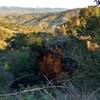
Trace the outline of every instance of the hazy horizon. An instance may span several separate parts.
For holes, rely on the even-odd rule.
[[[59,7],[25,7],[13,6],[0,6],[0,8],[4,8],[2,7],[7,8],[27,8],[31,9],[34,8],[38,8],[42,9],[47,8],[54,9],[52,8],[57,9],[55,8],[60,9],[67,9],[69,8],[65,8],[61,7],[63,8]]]

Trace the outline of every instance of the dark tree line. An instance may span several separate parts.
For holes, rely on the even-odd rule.
[[[96,3],[99,7],[100,3],[100,0],[95,0]]]

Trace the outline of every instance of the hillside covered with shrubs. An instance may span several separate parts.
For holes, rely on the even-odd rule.
[[[85,97],[81,93],[90,91],[88,92],[94,91],[100,88],[100,7],[89,6],[88,8],[74,9],[70,11],[60,12],[57,14],[52,14],[48,16],[40,18],[42,19],[37,19],[36,25],[34,25],[34,21],[30,15],[31,19],[30,20],[20,24],[8,23],[7,24],[0,21],[0,94],[16,92],[20,90],[22,92],[26,90],[40,88],[44,86],[47,87],[55,85],[54,89],[47,89],[39,90],[40,92],[36,91],[36,96],[34,91],[33,95],[29,93],[22,95],[23,99],[21,100],[39,100],[37,94],[41,96],[41,100],[67,100],[67,99],[63,99],[66,95],[69,99],[68,100],[81,100],[82,96],[82,98],[89,98],[87,99],[82,99],[83,100],[92,100],[91,98]],[[99,92],[95,94],[95,100],[100,100],[100,91],[96,91]],[[13,96],[12,99],[7,99],[4,96],[4,100],[15,100]],[[62,86],[65,88],[58,88],[55,86]],[[75,95],[70,93],[69,91],[75,92]],[[59,93],[60,97],[58,99],[57,96]],[[68,94],[72,95],[71,97],[67,96]],[[68,91],[69,87],[71,89]],[[75,97],[78,99],[73,99]],[[16,28],[16,30],[13,29]]]

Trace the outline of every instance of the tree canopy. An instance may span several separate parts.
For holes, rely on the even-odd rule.
[[[100,5],[100,0],[95,0],[96,4],[99,5]]]

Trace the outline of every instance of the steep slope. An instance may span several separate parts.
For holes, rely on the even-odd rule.
[[[76,16],[78,16],[80,9],[74,9],[66,11],[60,12],[55,12],[56,11],[58,10],[56,9],[54,10],[53,8],[54,12],[46,12],[48,11],[44,11],[45,9],[41,12],[43,13],[34,13],[34,10],[32,13],[32,9],[28,9],[29,11],[22,9],[20,10],[19,8],[18,11],[16,11],[17,7],[16,9],[12,10],[13,13],[10,12],[10,13],[7,14],[9,15],[5,15],[5,13],[1,13],[0,16],[0,23],[1,23],[5,24],[3,26],[7,26],[6,24],[9,23],[9,25],[10,26],[10,24],[14,24],[13,25],[14,28],[10,27],[9,27],[10,29],[15,31],[15,29],[16,27],[16,31],[17,29],[20,33],[20,28],[23,27],[30,26],[36,31],[41,31],[53,33],[55,30],[56,26],[61,24],[67,21],[69,17]],[[21,25],[21,27],[18,27],[18,25]],[[19,13],[23,11],[24,11],[23,13]],[[7,10],[9,10],[8,8]],[[49,11],[49,9],[47,10]],[[15,13],[16,12],[16,15]]]

